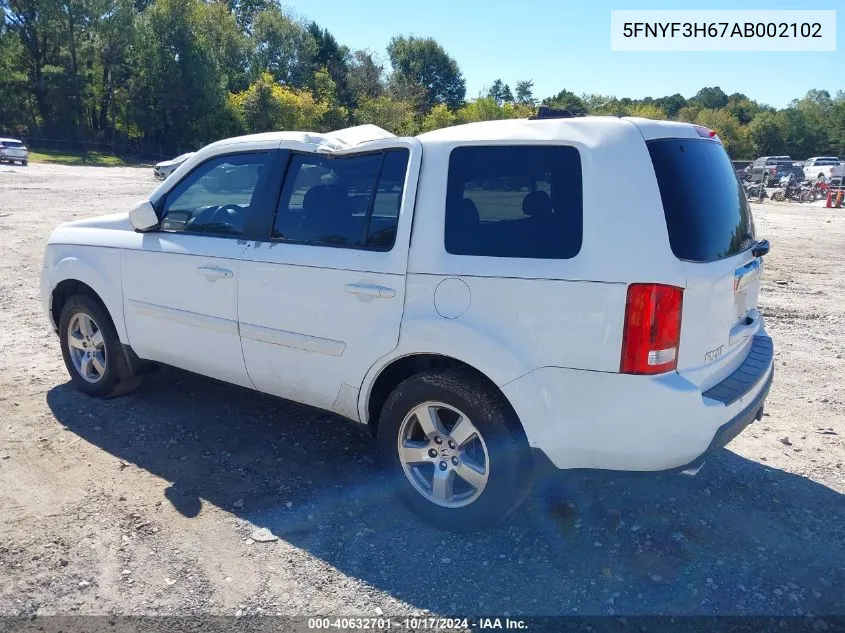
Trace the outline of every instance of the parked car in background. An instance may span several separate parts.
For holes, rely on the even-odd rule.
[[[6,161],[12,163],[19,162],[23,165],[28,165],[28,149],[24,143],[19,139],[5,138],[0,138],[0,162]]]
[[[164,179],[169,175],[184,162],[194,154],[194,152],[190,152],[179,155],[175,158],[157,163],[154,167],[154,176],[160,179]]]
[[[825,157],[813,157],[806,160],[802,166],[805,180],[825,180],[830,181],[834,179],[841,179],[845,170],[845,163],[842,162],[839,157],[831,156]]]
[[[484,528],[513,512],[530,492],[535,458],[561,469],[698,470],[708,456],[761,416],[773,374],[773,347],[757,305],[767,241],[757,239],[750,209],[725,150],[713,131],[686,123],[610,117],[571,117],[543,109],[536,119],[479,122],[401,138],[370,124],[329,133],[275,132],[222,140],[202,149],[131,211],[62,224],[49,237],[41,279],[41,298],[75,388],[101,398],[136,382],[141,360],[158,362],[334,412],[367,426],[376,439],[388,483],[411,510],[444,530],[469,531]],[[607,173],[622,180],[620,188],[606,186]],[[626,205],[618,204],[619,189],[627,191]]]
[[[766,185],[774,186],[777,181],[776,175],[779,168],[792,167],[792,159],[788,156],[765,156],[755,159],[747,169],[748,179],[752,182],[762,182]]]

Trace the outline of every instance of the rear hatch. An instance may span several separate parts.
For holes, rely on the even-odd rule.
[[[716,136],[705,128],[686,126],[689,137],[656,137],[646,134],[646,141],[658,183],[672,252],[681,262],[687,281],[683,294],[682,318],[676,370],[704,391],[723,380],[739,366],[749,353],[753,336],[760,330],[762,322],[757,308],[763,259],[754,255],[758,252],[752,215],[742,188],[726,152]]]

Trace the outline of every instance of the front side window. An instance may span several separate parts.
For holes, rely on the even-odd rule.
[[[312,154],[294,154],[291,158],[276,214],[272,239],[326,246],[350,247],[384,251],[390,250],[394,244],[408,160],[408,150],[391,150],[384,152],[336,157]]]
[[[545,259],[567,259],[576,256],[581,249],[583,216],[581,163],[578,149],[567,146],[510,146],[468,146],[454,149],[450,156],[445,215],[445,246],[448,253],[459,255]]]
[[[162,214],[160,229],[167,231],[211,234],[236,237],[242,235],[250,222],[259,211],[257,207],[257,186],[262,172],[269,163],[269,153],[265,152],[234,154],[216,157],[200,165],[189,174],[167,194]]]

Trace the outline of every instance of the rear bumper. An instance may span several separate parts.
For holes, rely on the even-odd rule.
[[[748,360],[720,384],[726,389],[715,392],[724,396],[723,402],[714,398],[713,388],[704,392],[676,372],[651,377],[547,367],[535,371],[501,387],[522,422],[531,447],[545,454],[553,465],[560,469],[583,468],[634,471],[657,471],[688,468],[701,460],[706,454],[723,446],[741,432],[760,413],[773,378],[773,348],[766,344],[753,346],[764,350],[764,356],[749,354]],[[738,380],[759,364],[760,370],[756,377],[747,381],[741,389],[736,389]],[[728,395],[727,387],[735,388]]]

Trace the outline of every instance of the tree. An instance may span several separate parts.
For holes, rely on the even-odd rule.
[[[413,105],[407,102],[395,100],[385,95],[370,99],[364,99],[360,102],[355,114],[357,124],[374,124],[400,136],[411,135],[415,133],[414,113],[415,113]]]
[[[299,88],[309,85],[316,67],[317,44],[313,37],[303,26],[281,11],[276,5],[258,13],[255,18],[252,41],[253,51],[250,67],[252,76],[256,77],[265,71],[269,71],[276,80],[288,85]]]
[[[710,109],[703,109],[698,112],[694,122],[716,132],[729,155],[733,158],[743,158],[752,153],[746,137],[741,131],[741,124],[727,109],[714,110]]]
[[[246,131],[255,132],[285,130],[318,130],[329,108],[329,104],[315,100],[311,92],[304,89],[297,90],[278,84],[270,73],[264,72],[243,92],[229,96],[229,100]]]
[[[656,120],[665,120],[667,117],[666,113],[658,107],[652,103],[640,103],[638,104],[632,104],[626,107],[627,116],[644,118]]]
[[[134,61],[130,84],[132,117],[148,136],[178,150],[187,146],[196,146],[213,139],[206,136],[214,117],[225,113],[226,89],[219,72],[211,45],[202,35],[201,17],[204,5],[198,0],[157,0],[142,15],[138,22]]]
[[[276,6],[273,0],[228,0],[228,7],[235,18],[238,28],[246,35],[252,34],[254,23],[257,15],[264,10],[271,9]]]
[[[348,79],[350,88],[355,96],[356,103],[361,99],[372,99],[381,96],[384,92],[383,75],[384,71],[383,66],[375,62],[371,53],[364,50],[357,50],[352,55],[348,71]]]
[[[457,120],[456,114],[451,111],[443,104],[437,104],[432,109],[424,118],[422,122],[420,132],[425,132],[448,127],[455,124]]]
[[[728,96],[717,86],[715,87],[706,87],[701,89],[692,99],[698,106],[710,109],[717,109],[725,107],[728,103]]]
[[[529,80],[517,81],[515,92],[516,96],[516,102],[522,104],[527,104],[532,106],[536,103],[533,94],[533,81]]]
[[[748,127],[748,136],[755,155],[780,155],[785,153],[785,147],[782,130],[774,114],[767,112],[762,112],[755,116]]]
[[[325,28],[321,29],[315,22],[311,22],[307,30],[314,40],[316,44],[315,62],[317,67],[325,69],[328,73],[335,85],[336,98],[341,105],[347,108],[354,108],[354,97],[348,83],[349,61],[349,49],[345,46],[340,45],[332,34]]]
[[[687,101],[681,94],[677,93],[670,96],[665,96],[654,100],[654,105],[664,111],[669,118],[675,118],[680,109],[687,105]]]
[[[547,98],[543,100],[543,104],[555,108],[560,108],[568,110],[571,114],[576,115],[587,114],[587,107],[583,100],[572,92],[564,89],[552,97]]]
[[[465,82],[457,63],[433,38],[419,38],[412,36],[396,36],[391,39],[387,49],[395,80],[417,84],[425,93],[418,111],[420,115],[427,113],[435,104],[443,104],[453,110],[458,108],[463,104],[466,92]]]
[[[510,103],[514,101],[513,95],[509,86],[503,83],[501,79],[496,79],[488,92],[487,96],[493,99],[497,104],[501,105],[504,103]]]

